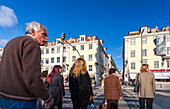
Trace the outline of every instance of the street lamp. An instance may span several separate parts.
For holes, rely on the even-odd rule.
[[[64,45],[63,42],[65,38],[65,33],[62,33],[61,36],[61,42],[59,42],[63,45]],[[74,48],[77,52],[80,58],[80,54],[78,50],[71,44],[66,40],[65,41],[66,43],[73,47],[73,50]]]
[[[143,56],[142,43],[142,35],[144,31],[144,28],[141,33],[141,66],[142,64]]]

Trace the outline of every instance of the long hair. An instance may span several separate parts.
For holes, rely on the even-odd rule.
[[[77,78],[81,72],[81,74],[85,74],[87,71],[86,67],[86,63],[84,59],[80,58],[78,58],[75,62],[74,64],[73,73]]]
[[[47,78],[47,82],[50,83],[52,82],[52,78],[55,72],[59,74],[60,74],[59,69],[62,68],[60,65],[55,65],[53,68],[53,69],[50,74],[49,74]]]
[[[150,67],[149,66],[148,64],[143,64],[141,67],[140,71],[142,72],[140,73],[148,72],[148,70],[146,70]]]

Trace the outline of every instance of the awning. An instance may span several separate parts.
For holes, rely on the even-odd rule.
[[[154,72],[155,78],[156,79],[170,79],[170,72]]]
[[[155,79],[170,79],[170,72],[153,72],[155,76]],[[135,79],[137,73],[130,73],[130,79]]]

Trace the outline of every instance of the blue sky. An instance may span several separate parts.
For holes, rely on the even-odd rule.
[[[52,41],[61,36],[61,33],[66,33],[66,40],[71,37],[78,38],[80,34],[86,34],[87,36],[91,36],[96,35],[100,39],[104,39],[104,47],[107,47],[107,54],[111,54],[114,60],[117,65],[119,70],[123,69],[122,55],[123,41],[123,37],[127,35],[129,31],[139,30],[141,26],[149,26],[149,28],[154,28],[152,27],[158,26],[159,30],[163,27],[169,25],[169,6],[170,0],[47,0],[1,0],[0,3],[0,47],[4,46],[9,40],[20,35],[24,35],[25,31],[25,24],[32,21],[36,21],[40,23],[46,27],[49,37],[49,42]],[[71,30],[71,35],[67,34]]]

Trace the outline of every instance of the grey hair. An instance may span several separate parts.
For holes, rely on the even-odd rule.
[[[31,34],[31,29],[34,29],[36,33],[37,32],[40,31],[42,26],[40,23],[34,22],[30,22],[32,23],[26,23],[26,27],[27,25],[25,34]]]

